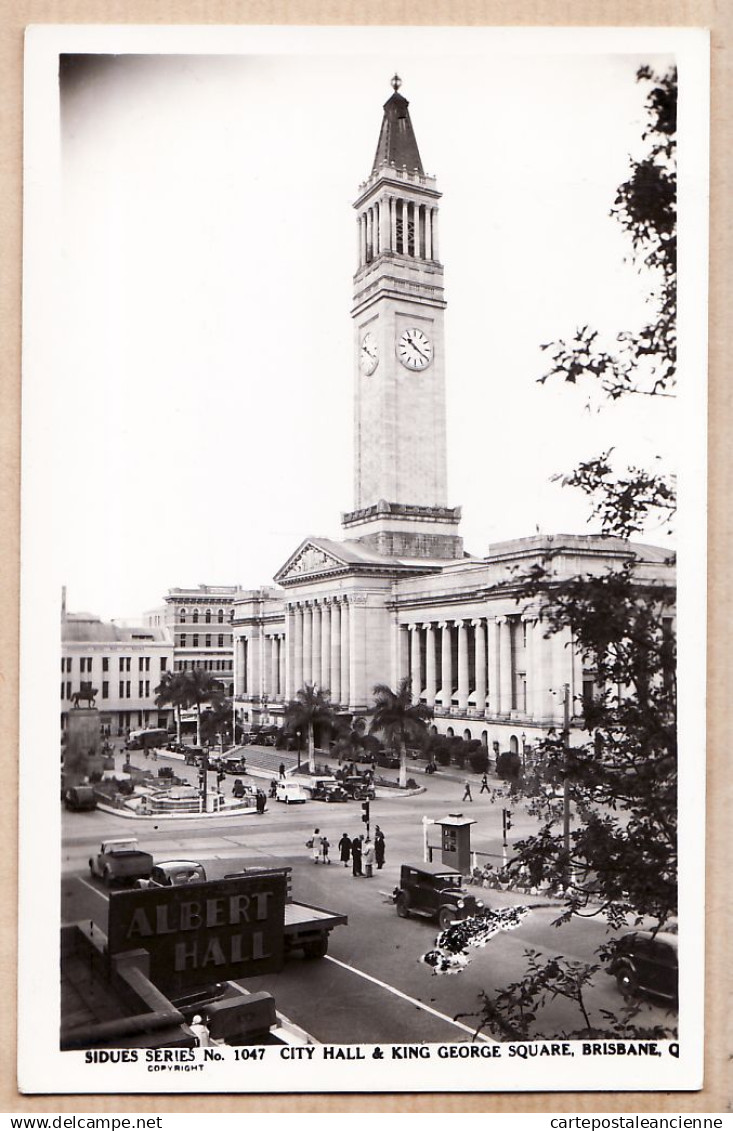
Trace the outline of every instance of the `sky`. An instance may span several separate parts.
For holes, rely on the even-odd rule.
[[[540,532],[592,532],[585,499],[550,478],[612,444],[621,462],[645,463],[659,454],[673,470],[678,452],[676,406],[644,398],[602,409],[580,388],[538,383],[546,362],[540,346],[589,323],[608,336],[643,323],[648,282],[628,259],[629,243],[609,212],[632,155],[643,153],[645,87],[634,79],[640,63],[664,70],[673,58],[668,52],[573,50],[556,38],[544,46],[401,32],[367,45],[356,35],[335,45],[326,38],[251,48],[240,35],[231,54],[106,53],[69,60],[62,70],[56,253],[57,313],[52,361],[32,377],[49,422],[41,469],[54,517],[46,534],[56,580],[67,587],[69,609],[127,618],[159,605],[168,587],[207,584],[265,585],[307,535],[340,537],[340,514],[352,508],[353,347],[350,311],[356,256],[355,197],[370,171],[391,76],[398,70],[426,172],[435,174],[441,191],[440,244],[446,286],[446,376],[449,504],[462,506],[465,550],[482,555],[496,542]],[[649,530],[645,540],[665,543],[663,530]]]

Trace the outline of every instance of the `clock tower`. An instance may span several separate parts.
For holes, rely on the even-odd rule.
[[[341,518],[347,536],[391,557],[454,559],[462,557],[462,540],[457,532],[461,509],[447,506],[443,267],[439,258],[438,231],[439,194],[434,177],[425,174],[405,99],[399,92],[400,78],[392,79],[393,93],[386,103],[372,172],[360,188],[354,207],[357,212],[358,260],[354,283],[355,433],[355,509]]]

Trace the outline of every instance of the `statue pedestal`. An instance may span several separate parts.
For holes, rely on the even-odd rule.
[[[64,761],[64,778],[66,786],[78,784],[92,772],[95,761],[99,761],[101,769],[101,731],[99,711],[95,708],[70,708],[68,715]]]

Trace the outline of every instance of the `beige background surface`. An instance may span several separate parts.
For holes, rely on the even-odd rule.
[[[3,409],[0,415],[0,529],[3,547],[0,592],[0,778],[7,807],[0,834],[3,863],[0,974],[4,1042],[0,1077],[0,1110],[6,1113],[203,1112],[370,1111],[497,1112],[723,1112],[733,1110],[730,1004],[731,920],[726,898],[730,857],[728,829],[731,790],[724,707],[731,684],[729,633],[732,605],[729,582],[733,519],[727,495],[731,485],[731,388],[729,380],[731,305],[733,123],[731,35],[733,8],[729,0],[628,0],[624,3],[595,0],[372,0],[368,4],[338,0],[289,0],[279,3],[250,0],[0,0],[0,70],[3,102],[0,117],[0,387]],[[709,555],[708,742],[706,1056],[705,1087],[698,1093],[633,1094],[629,1093],[317,1096],[72,1096],[22,1097],[16,1091],[15,1072],[17,851],[18,665],[19,549],[23,29],[30,23],[205,24],[336,24],[524,26],[685,26],[710,28],[712,57],[710,381],[709,400]],[[47,763],[46,752],[38,751],[39,767]]]

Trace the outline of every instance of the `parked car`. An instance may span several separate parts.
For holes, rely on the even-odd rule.
[[[376,763],[379,767],[386,768],[399,768],[400,764],[400,758],[393,754],[385,751],[379,753],[376,759]]]
[[[217,768],[228,774],[247,774],[247,762],[245,757],[230,754],[219,758],[217,762]]]
[[[67,810],[76,811],[87,811],[96,809],[97,805],[97,798],[93,787],[89,785],[80,785],[65,789],[63,800]]]
[[[101,844],[100,851],[96,856],[89,859],[90,876],[100,878],[109,888],[115,883],[131,883],[142,878],[148,879],[153,869],[153,858],[151,854],[139,849],[137,838],[104,840]]]
[[[299,783],[281,780],[276,783],[275,792],[275,796],[276,800],[287,804],[296,803],[305,803],[307,800],[306,790]]]
[[[349,798],[347,792],[342,788],[334,777],[330,777],[313,778],[310,787],[310,795],[313,800],[317,800],[331,802],[346,802]]]
[[[184,745],[181,752],[184,753],[185,764],[190,765],[196,765],[201,763],[206,752],[205,752],[203,748],[193,745]]]
[[[468,918],[483,910],[485,904],[464,888],[461,872],[440,865],[424,863],[420,864],[403,864],[401,868],[400,885],[392,892],[399,917],[409,917],[412,913],[437,920],[442,931],[453,922]]]
[[[625,997],[632,998],[642,994],[648,994],[676,1002],[678,994],[678,936],[668,932],[635,931],[623,936],[619,941],[608,971],[615,976],[618,987]]]
[[[190,883],[206,881],[206,874],[204,866],[198,862],[187,860],[171,860],[155,864],[148,878],[139,878],[135,883],[135,887],[141,889],[155,888],[182,885]]]
[[[341,779],[341,785],[344,790],[351,799],[360,800],[373,800],[376,796],[376,792],[374,787],[369,780],[360,776],[350,776]]]

